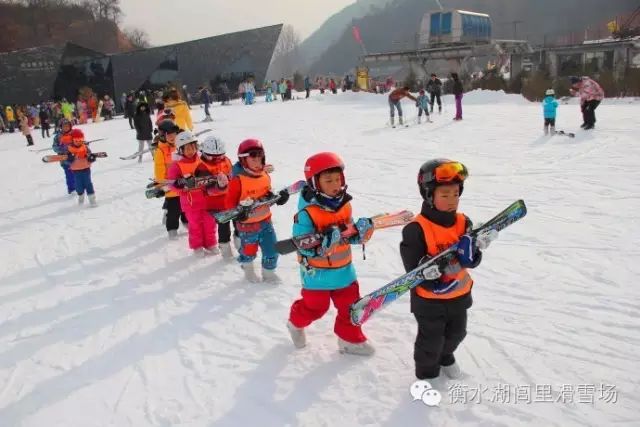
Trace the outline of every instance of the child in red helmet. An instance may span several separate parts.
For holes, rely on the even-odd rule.
[[[460,377],[460,369],[455,360],[454,352],[466,335],[467,309],[472,305],[471,290],[473,281],[467,272],[467,268],[475,268],[482,260],[482,250],[498,235],[492,233],[474,238],[467,234],[473,226],[468,217],[457,211],[460,197],[468,171],[462,163],[444,159],[434,159],[423,164],[418,175],[418,186],[423,199],[421,212],[414,221],[403,228],[400,252],[406,272],[412,270],[421,263],[458,242],[458,259],[445,266],[434,265],[424,271],[425,281],[411,291],[411,310],[418,324],[418,331],[414,347],[415,374],[418,379],[431,379],[439,376],[441,367],[447,377],[454,379]]]
[[[369,218],[361,218],[354,224],[359,233],[346,241],[341,238],[341,229],[353,224],[350,201],[352,197],[346,193],[346,185],[343,171],[345,165],[337,154],[328,152],[323,152],[312,156],[306,161],[304,170],[308,185],[303,190],[299,202],[299,210],[294,218],[293,235],[298,236],[321,231],[325,235],[321,247],[311,250],[298,249],[301,276],[303,285],[300,298],[292,304],[287,325],[295,347],[300,348],[306,346],[306,338],[304,329],[327,312],[332,301],[338,311],[335,322],[334,331],[338,337],[339,352],[369,356],[374,353],[374,349],[368,342],[360,327],[350,323],[349,306],[360,298],[359,287],[354,267],[351,258],[351,244],[364,244],[371,238],[373,228]]]
[[[275,272],[277,266],[278,254],[275,248],[276,236],[271,220],[271,212],[268,204],[253,210],[248,210],[246,214],[237,218],[235,225],[240,239],[240,246],[238,260],[245,274],[247,280],[254,283],[260,280],[255,271],[253,262],[257,255],[259,247],[262,251],[262,280],[274,283],[281,281]],[[234,165],[232,173],[233,177],[230,181],[225,203],[228,207],[243,206],[249,207],[255,202],[273,195],[271,188],[271,179],[265,168],[265,153],[262,143],[256,139],[247,139],[238,146],[238,162]],[[286,190],[282,190],[277,205],[283,205],[288,201],[289,195]]]
[[[69,163],[69,168],[73,173],[74,177],[75,189],[78,196],[78,204],[82,205],[84,202],[84,194],[86,190],[91,207],[96,207],[96,202],[95,193],[91,177],[91,165],[96,159],[85,142],[85,137],[81,129],[72,129],[70,133],[71,143],[67,146],[68,154],[67,160]]]

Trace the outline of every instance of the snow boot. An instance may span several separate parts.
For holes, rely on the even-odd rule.
[[[375,350],[373,346],[366,341],[361,343],[351,343],[346,341],[341,338],[338,338],[338,345],[340,353],[344,353],[363,356],[370,356],[374,354]]]
[[[196,257],[201,258],[205,257],[205,249],[203,248],[198,248],[193,250],[193,255]]]
[[[275,269],[267,269],[263,267],[262,269],[262,273],[263,281],[266,282],[274,284],[282,283],[280,277],[276,274]]]
[[[419,124],[421,124],[421,118],[423,117],[419,116],[418,115],[417,122]]]
[[[90,194],[92,195],[88,195],[89,202],[91,207],[96,207],[97,205],[96,198],[95,194]]]
[[[304,328],[299,328],[293,325],[291,321],[287,321],[287,328],[289,331],[294,346],[298,349],[304,348],[306,345],[306,336]]]
[[[78,196],[78,203],[79,205],[83,205],[85,200],[85,195],[83,194]]]
[[[244,271],[245,279],[251,283],[256,283],[260,282],[260,278],[257,276],[253,262],[249,262],[247,263],[243,263],[242,262],[241,267]]]
[[[178,238],[178,234],[177,230],[168,230],[168,236],[169,240],[177,240]]]
[[[443,107],[439,106],[439,114],[443,113],[442,112],[442,108]]]
[[[212,247],[204,248],[204,249],[207,255],[219,255],[221,252],[218,246],[210,246]]]
[[[220,246],[220,250],[223,258],[226,259],[232,259],[234,256],[233,251],[231,247],[231,243],[229,242],[225,242],[227,243],[221,243]]]
[[[459,366],[455,361],[453,364],[446,366],[441,366],[441,369],[448,378],[453,380],[460,379],[462,375],[462,374],[461,370]]]
[[[394,116],[391,116],[390,121],[390,125],[391,123],[392,128],[395,128],[395,120]]]
[[[402,116],[399,116],[399,123],[401,126],[404,125],[403,118]]]
[[[544,128],[544,135],[549,135],[549,129],[548,125],[545,125]]]
[[[550,126],[550,132],[553,136],[556,132],[555,126]]]

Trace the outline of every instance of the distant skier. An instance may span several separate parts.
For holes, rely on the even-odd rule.
[[[404,86],[404,87],[395,89],[390,93],[388,97],[388,101],[390,109],[390,121],[391,125],[395,128],[395,111],[397,108],[399,119],[399,124],[402,125],[404,124],[403,119],[403,114],[402,110],[401,103],[402,98],[406,97],[414,101],[418,101],[409,91],[409,86]]]
[[[602,88],[597,82],[586,76],[581,77],[574,76],[570,77],[571,86],[570,91],[571,95],[578,96],[580,97],[581,110],[583,115],[583,123],[580,127],[587,130],[593,129],[596,121],[595,110],[603,99],[605,94]]]
[[[142,152],[145,147],[145,142],[150,151],[153,137],[152,133],[153,129],[153,124],[150,115],[149,105],[145,102],[141,102],[136,108],[136,112],[133,119],[136,132],[136,138],[138,142],[138,152],[141,153],[138,158],[138,163],[142,162]]]
[[[422,114],[424,111],[425,115],[426,122],[430,122],[429,105],[429,101],[427,96],[424,90],[420,90],[419,95],[416,101],[416,106],[418,109],[418,118],[417,120],[419,125],[421,122]]]
[[[406,272],[411,271],[424,261],[437,255],[445,248],[458,243],[457,260],[445,266],[433,265],[424,271],[424,281],[411,291],[411,310],[418,324],[418,331],[414,347],[415,375],[419,380],[437,378],[442,368],[447,377],[454,379],[459,378],[461,373],[453,353],[466,336],[467,310],[472,304],[471,292],[473,281],[466,269],[478,267],[482,259],[482,252],[497,236],[496,231],[473,239],[468,233],[472,228],[472,222],[463,214],[458,212],[459,198],[463,191],[464,182],[468,175],[466,167],[460,162],[442,159],[437,159],[424,162],[418,173],[418,187],[423,200],[420,214],[416,216],[415,221],[403,227],[400,253]]]
[[[434,101],[438,100],[437,102],[440,114],[442,110],[441,95],[442,87],[442,83],[440,79],[438,79],[436,74],[432,72],[431,77],[426,86],[426,90],[430,95],[430,110],[432,114],[434,110]]]
[[[555,132],[556,112],[558,107],[558,103],[555,97],[555,92],[552,88],[545,91],[545,97],[543,101],[544,129],[544,134],[547,135],[551,132],[552,136]]]
[[[462,84],[457,73],[450,73],[453,80],[453,93],[455,98],[456,108],[456,115],[453,120],[459,121],[462,120],[462,101],[464,89]]]
[[[91,165],[96,159],[86,144],[84,133],[79,129],[74,129],[70,132],[71,144],[67,147],[68,151],[68,160],[70,164],[69,168],[72,172],[74,176],[75,189],[78,196],[78,204],[82,205],[84,203],[85,193],[87,194],[91,207],[96,207],[96,198],[91,176]]]

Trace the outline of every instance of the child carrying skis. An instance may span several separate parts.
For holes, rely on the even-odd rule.
[[[547,135],[551,132],[552,136],[555,132],[556,111],[558,107],[558,103],[555,97],[555,93],[554,89],[548,89],[545,93],[545,97],[542,104],[543,105],[544,125],[544,134]]]
[[[226,210],[225,199],[228,189],[228,183],[231,178],[232,164],[230,160],[226,155],[226,148],[224,142],[220,139],[214,136],[208,136],[203,142],[201,150],[201,163],[196,170],[196,176],[216,176],[217,180],[216,184],[208,186],[206,193],[206,209],[211,217],[214,213]],[[233,258],[233,254],[230,241],[231,233],[231,229],[230,222],[226,222],[217,224],[219,245],[223,258],[228,259]]]
[[[238,146],[238,161],[233,168],[233,177],[230,182],[225,204],[229,207],[246,206],[246,211],[236,219],[236,228],[241,242],[239,250],[240,255],[237,259],[241,266],[248,281],[255,283],[259,281],[253,264],[259,247],[262,251],[262,280],[269,282],[280,282],[279,278],[275,272],[277,266],[278,254],[275,248],[276,236],[271,219],[270,207],[265,205],[251,211],[250,206],[255,202],[273,195],[271,191],[271,180],[269,175],[265,170],[265,153],[262,143],[256,139],[247,139]],[[289,200],[289,193],[283,189],[279,194],[280,198],[276,204],[283,205]]]
[[[416,100],[416,106],[418,109],[418,124],[420,124],[422,116],[423,110],[426,117],[426,122],[431,122],[430,117],[429,110],[430,104],[429,99],[424,90],[420,90],[419,95]]]
[[[351,255],[351,244],[366,244],[373,232],[373,226],[369,218],[360,218],[355,223],[358,234],[345,241],[341,236],[341,227],[352,225],[353,221],[350,202],[352,198],[346,191],[346,184],[344,176],[344,163],[338,155],[328,152],[323,152],[312,156],[306,161],[304,171],[308,185],[304,188],[299,201],[299,210],[294,218],[293,235],[298,236],[320,231],[325,236],[320,248],[309,250],[299,249],[300,273],[303,285],[300,298],[292,304],[287,326],[296,349],[306,346],[305,328],[314,321],[319,319],[327,312],[332,300],[338,312],[335,320],[334,331],[338,337],[339,352],[368,356],[374,354],[374,349],[368,342],[360,327],[350,323],[349,306],[360,298],[359,287]]]
[[[418,187],[423,200],[421,212],[414,221],[403,228],[400,252],[406,272],[412,270],[425,260],[435,256],[450,245],[458,243],[457,260],[445,266],[434,265],[424,271],[426,280],[411,291],[411,310],[418,324],[418,331],[414,347],[415,374],[418,379],[431,379],[439,376],[441,368],[448,378],[459,378],[461,374],[453,353],[466,336],[467,310],[472,305],[471,290],[474,283],[466,269],[478,266],[482,259],[482,251],[498,236],[495,231],[473,238],[468,234],[472,227],[471,221],[463,214],[458,212],[459,198],[463,191],[463,184],[468,175],[467,169],[462,163],[443,159],[435,159],[422,164],[418,174]]]
[[[71,143],[68,147],[68,155],[67,160],[70,164],[69,168],[73,173],[74,177],[75,189],[78,196],[78,204],[82,205],[84,202],[84,194],[86,190],[91,207],[96,207],[96,200],[95,193],[91,177],[91,165],[97,158],[93,155],[88,147],[85,143],[85,138],[83,132],[79,129],[73,129],[71,132]]]
[[[52,148],[55,153],[61,155],[68,154],[68,148],[71,143],[71,133],[73,129],[72,123],[68,120],[63,118],[64,119],[60,119],[59,131],[54,134]],[[70,196],[75,191],[74,174],[69,168],[70,162],[67,160],[59,162],[63,170],[65,175],[67,190],[67,192]]]
[[[175,147],[178,155],[168,171],[167,178],[174,181],[171,187],[178,192],[180,199],[180,208],[186,215],[188,223],[189,246],[195,256],[203,256],[207,254],[216,254],[220,252],[217,246],[217,225],[214,219],[206,210],[206,189],[198,187],[192,188],[186,188],[185,178],[196,176],[196,171],[201,164],[198,154],[197,138],[189,131],[184,131],[177,135]]]

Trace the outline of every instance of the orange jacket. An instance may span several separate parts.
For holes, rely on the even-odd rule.
[[[408,97],[414,101],[416,101],[415,97],[411,95],[411,93],[403,88],[397,88],[391,92],[389,96],[389,100],[395,102],[400,100],[404,97]]]
[[[309,205],[304,208],[314,225],[316,231],[321,233],[326,231],[330,226],[348,226],[352,221],[352,211],[350,203],[345,203],[339,210],[334,212],[326,210],[317,205]],[[302,257],[298,252],[298,262],[315,268],[330,269],[336,269],[349,265],[352,261],[351,245],[347,242],[341,242],[329,256]]]
[[[459,212],[456,216],[456,221],[453,227],[444,227],[430,221],[420,214],[416,216],[415,221],[421,226],[427,249],[427,254],[432,257],[438,254],[452,245],[458,242],[460,238],[466,231],[466,217]],[[455,280],[459,281],[458,285],[448,293],[438,294],[421,286],[416,287],[416,292],[420,297],[428,299],[451,299],[459,297],[470,292],[473,284],[473,281],[465,268],[461,267],[457,259],[455,259],[445,268],[445,272],[439,280],[445,283],[449,283]]]
[[[252,176],[241,174],[234,177],[230,182],[226,200],[226,205],[232,208],[238,206],[240,201],[249,198],[257,201],[267,195],[271,190],[271,183],[269,175],[264,171],[258,176]],[[255,223],[271,218],[270,206],[266,205],[253,211],[250,216],[246,221],[241,221],[244,223]]]
[[[156,152],[154,155],[154,178],[159,181],[166,180],[169,167],[173,162],[173,154],[176,150],[175,146],[165,142],[160,142]],[[179,195],[174,191],[170,191],[165,194],[166,198],[176,197]]]

